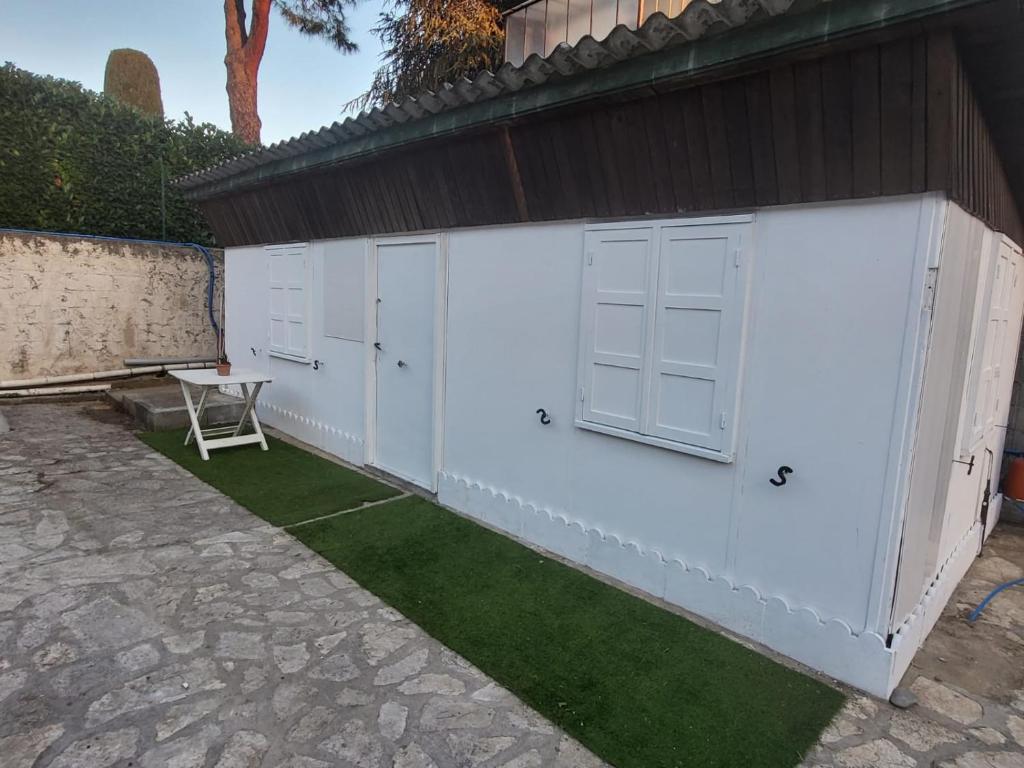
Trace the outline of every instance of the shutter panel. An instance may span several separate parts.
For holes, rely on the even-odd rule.
[[[646,379],[645,366],[653,260],[652,228],[587,231],[582,297],[583,303],[582,332],[585,342],[583,358],[583,420],[638,432],[642,425],[641,408]]]
[[[656,297],[656,321],[646,434],[715,450],[722,450],[732,423],[728,411],[738,360],[740,302],[737,293],[739,252],[743,227],[739,225],[662,227]]]
[[[308,334],[307,323],[306,246],[294,246],[286,248],[269,248],[270,330],[270,345],[272,350],[278,353],[299,358],[307,357]]]

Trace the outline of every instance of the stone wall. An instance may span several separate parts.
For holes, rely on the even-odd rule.
[[[216,339],[207,314],[208,265],[202,254],[193,248],[147,244],[129,240],[104,240],[0,230],[0,380],[107,370],[123,367],[123,358],[213,356],[216,351]],[[223,268],[223,252],[213,251],[217,272],[217,292],[215,307],[219,307]]]

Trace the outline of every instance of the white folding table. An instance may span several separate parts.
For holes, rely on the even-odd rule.
[[[179,380],[191,424],[185,440],[187,446],[194,437],[203,460],[209,460],[209,450],[227,447],[258,443],[264,451],[269,450],[254,408],[262,385],[273,381],[271,376],[253,370],[234,368],[228,376],[219,376],[214,368],[169,371],[171,375]],[[243,393],[244,405],[242,415],[237,425],[212,428],[204,430],[201,425],[209,392],[222,385],[237,385]],[[201,391],[198,407],[194,405],[189,385],[199,387]],[[254,432],[247,435],[242,434],[247,421],[251,422]]]

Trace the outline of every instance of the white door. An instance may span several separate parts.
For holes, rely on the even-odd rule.
[[[1020,249],[1006,239],[1000,244],[993,290],[981,381],[982,411],[975,419],[985,426],[984,448],[995,460],[990,459],[987,476],[992,498],[986,521],[986,537],[998,520],[1002,499],[998,494],[1006,436],[1006,427],[1020,342],[1021,314],[1024,309],[1024,282],[1021,278],[1024,262]]]
[[[436,240],[411,240],[377,241],[376,250],[378,296],[377,301],[376,403],[374,466],[428,489],[434,489],[434,407],[436,280],[438,272],[439,248]]]

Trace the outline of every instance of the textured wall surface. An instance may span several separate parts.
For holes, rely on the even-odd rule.
[[[204,257],[195,249],[118,241],[0,232],[0,379],[15,379],[121,368],[125,357],[202,356],[216,353],[216,340],[206,312],[208,269]],[[218,298],[223,264],[222,253],[214,251],[218,274]]]

